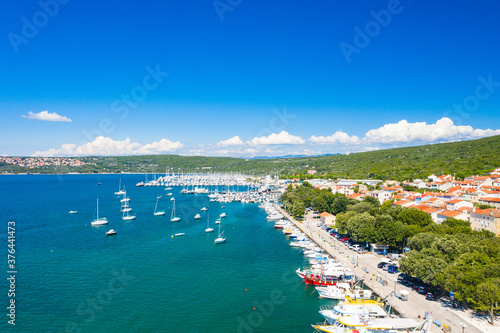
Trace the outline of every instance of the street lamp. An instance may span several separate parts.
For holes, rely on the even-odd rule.
[[[467,327],[464,323],[460,322],[460,324],[462,328],[462,333],[464,333],[466,327]]]

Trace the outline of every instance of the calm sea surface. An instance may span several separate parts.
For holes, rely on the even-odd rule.
[[[333,303],[318,298],[313,287],[306,287],[293,271],[307,263],[298,250],[290,247],[284,235],[273,228],[273,222],[266,222],[266,213],[255,204],[209,202],[207,195],[180,194],[181,187],[174,187],[172,191],[181,221],[175,223],[169,222],[172,203],[163,187],[135,187],[136,183],[145,179],[143,175],[10,175],[0,177],[0,214],[3,268],[1,288],[2,321],[0,331],[31,332],[312,332],[311,324],[323,320],[318,311],[320,306]],[[7,324],[8,288],[7,277],[7,223],[10,219],[16,222],[15,257],[17,271],[15,285],[16,327]],[[121,178],[137,220],[125,222],[121,218],[119,197],[114,196]],[[217,236],[216,219],[224,211],[227,215],[221,226],[227,238],[227,243],[215,245],[213,241]],[[107,226],[90,227],[99,197],[99,215],[110,220]],[[153,216],[156,197],[160,195],[159,207],[167,212],[165,216]],[[214,233],[205,233],[208,212]],[[105,232],[113,227],[118,233],[114,236],[106,236]],[[193,220],[196,213],[202,214],[202,220]],[[185,237],[171,237],[176,233],[185,233]],[[201,207],[209,207],[207,212],[200,212]],[[77,210],[77,214],[67,214],[71,210]]]

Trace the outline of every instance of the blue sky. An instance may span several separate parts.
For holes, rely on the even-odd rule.
[[[43,0],[2,3],[0,14],[1,41],[0,46],[0,155],[60,155],[169,153],[187,155],[242,156],[343,153],[401,146],[469,139],[500,134],[500,82],[498,1],[468,2],[418,0],[384,1],[290,1],[275,3],[257,0],[183,1],[124,1],[119,4],[94,1]]]

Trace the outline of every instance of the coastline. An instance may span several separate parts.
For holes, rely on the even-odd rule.
[[[423,317],[425,312],[431,312],[432,320],[451,327],[451,332],[462,332],[461,322],[467,325],[467,333],[493,332],[498,329],[498,325],[493,326],[479,322],[473,319],[473,315],[471,311],[453,310],[446,304],[435,301],[434,302],[425,300],[425,296],[419,294],[409,288],[397,283],[396,275],[392,275],[388,276],[380,270],[375,267],[382,257],[371,253],[356,254],[340,244],[337,239],[318,227],[310,220],[306,219],[306,223],[299,222],[282,209],[279,205],[275,204],[276,209],[318,245],[324,249],[328,254],[337,260],[344,262],[358,276],[364,277],[364,284],[383,299],[391,294],[391,292],[403,289],[410,291],[408,301],[403,301],[396,297],[388,297],[387,301],[392,303],[392,307],[404,317],[418,319]],[[433,323],[431,325],[430,332],[438,333],[443,332],[442,328]],[[386,284],[382,285],[377,278],[386,279]],[[367,272],[361,268],[362,265],[366,266]],[[348,252],[353,253],[352,257]]]

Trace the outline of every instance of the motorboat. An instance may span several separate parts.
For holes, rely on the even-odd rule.
[[[106,235],[110,236],[111,235],[115,235],[118,233],[114,230],[116,229],[110,229],[107,233],[106,231]]]

